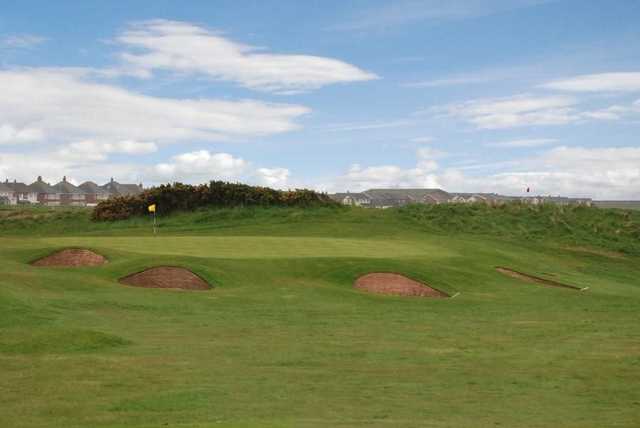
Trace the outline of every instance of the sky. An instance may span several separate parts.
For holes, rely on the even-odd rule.
[[[167,182],[202,183],[212,180],[238,181],[284,189],[305,187],[330,192],[386,187],[436,187],[452,192],[495,192],[513,195],[531,194],[640,200],[640,1],[542,0],[430,0],[188,1],[62,1],[3,0],[0,12],[0,178],[31,183],[40,175],[53,184],[65,176],[72,182],[115,180],[148,186]]]

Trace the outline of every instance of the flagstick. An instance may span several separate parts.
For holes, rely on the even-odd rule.
[[[154,209],[153,216],[153,234],[156,235],[156,213]]]

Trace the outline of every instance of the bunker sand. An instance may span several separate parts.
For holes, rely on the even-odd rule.
[[[94,266],[98,266],[107,263],[107,259],[101,255],[86,249],[66,249],[54,253],[31,263],[32,265],[40,267],[71,267]]]
[[[370,273],[358,278],[354,284],[354,288],[365,291],[378,294],[417,297],[444,298],[450,297],[448,294],[402,275],[394,273]]]
[[[197,275],[187,269],[179,267],[161,266],[144,270],[144,271],[129,275],[120,279],[119,282],[126,285],[138,287],[149,288],[179,289],[188,290],[208,290],[212,288],[207,282]]]

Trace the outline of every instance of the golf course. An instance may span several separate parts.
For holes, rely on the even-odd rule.
[[[640,427],[640,211],[578,207],[506,205],[442,205],[381,210],[334,206],[206,208],[160,216],[155,236],[150,215],[118,221],[93,222],[88,208],[0,208],[0,426],[7,427],[471,427]],[[183,267],[211,286],[205,290],[157,289],[124,285],[120,279],[156,267]],[[373,273],[397,273],[439,291],[442,298],[375,294],[353,287],[358,277]],[[33,262],[65,249],[87,249],[105,258],[104,265],[72,267],[36,266]]]

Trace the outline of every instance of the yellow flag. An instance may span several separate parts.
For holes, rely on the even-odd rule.
[[[155,213],[156,211],[156,204],[153,204],[148,206],[148,211],[151,213]]]

